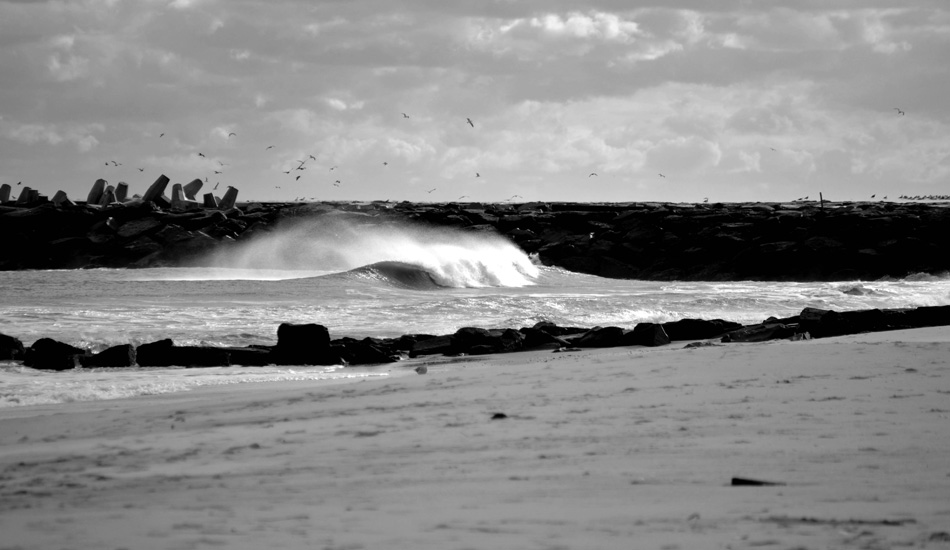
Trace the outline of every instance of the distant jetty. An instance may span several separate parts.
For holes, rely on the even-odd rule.
[[[289,225],[330,216],[368,225],[410,223],[503,235],[546,265],[604,277],[652,280],[746,280],[813,281],[866,280],[922,274],[942,275],[950,271],[950,203],[793,201],[782,203],[567,203],[559,202],[489,203],[467,202],[433,203],[391,202],[237,202],[238,191],[230,187],[222,198],[207,193],[198,199],[202,181],[173,185],[167,196],[168,178],[163,175],[141,195],[131,195],[123,182],[112,188],[103,180],[96,181],[85,201],[72,201],[61,191],[51,199],[33,190],[22,190],[16,201],[10,200],[9,186],[0,193],[0,231],[4,238],[0,270],[170,267],[203,265],[209,256]]]

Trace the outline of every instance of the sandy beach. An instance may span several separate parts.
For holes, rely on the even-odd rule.
[[[503,549],[950,548],[950,326],[805,341],[609,349],[557,353],[545,351],[455,359],[427,358],[385,367],[393,375],[359,382],[291,382],[214,386],[188,392],[131,399],[0,409],[0,549],[380,548]],[[775,483],[734,487],[733,477]],[[428,372],[418,376],[412,369],[424,363]]]

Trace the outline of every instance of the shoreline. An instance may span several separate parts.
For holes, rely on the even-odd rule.
[[[694,348],[611,348],[562,353],[539,351],[429,364],[428,374],[328,385],[284,382],[244,388],[216,387],[173,395],[0,410],[0,524],[4,548],[95,547],[160,548],[209,546],[291,548],[304,546],[360,548],[576,547],[593,548],[643,548],[884,547],[946,548],[950,490],[950,408],[945,405],[950,389],[950,327],[938,327],[793,342],[733,343]],[[733,476],[782,483],[776,486],[730,487]]]

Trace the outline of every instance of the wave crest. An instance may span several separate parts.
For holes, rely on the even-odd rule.
[[[237,269],[303,270],[339,273],[348,272],[352,275],[384,279],[398,285],[414,288],[518,287],[532,285],[540,270],[523,251],[506,238],[495,233],[475,233],[449,228],[367,221],[358,222],[335,218],[318,218],[290,228],[283,229],[235,247],[211,259],[215,267]]]

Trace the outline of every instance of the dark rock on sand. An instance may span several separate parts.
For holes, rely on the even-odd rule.
[[[330,339],[328,330],[325,326],[317,324],[302,324],[282,323],[278,328],[277,332],[278,342],[272,353],[277,364],[316,365],[324,365],[335,364],[338,359],[330,356]]]
[[[227,349],[207,346],[175,346],[171,339],[165,339],[160,341],[143,344],[136,348],[137,361],[140,366],[159,367],[170,366],[199,367],[230,366],[230,356]]]
[[[86,368],[101,367],[130,367],[137,364],[136,349],[132,344],[123,344],[108,348],[96,354],[81,359],[82,366]]]
[[[72,369],[81,366],[81,359],[89,354],[86,350],[48,338],[41,338],[25,351],[23,362],[25,366],[41,370],[52,370],[56,371]]]
[[[0,333],[0,360],[19,360],[23,358],[25,351],[23,343],[17,338]]]
[[[652,347],[666,345],[671,343],[671,339],[665,329],[665,325],[653,323],[639,323],[631,330],[625,333],[620,345],[636,345]]]
[[[670,341],[693,340],[699,340],[719,337],[728,332],[739,328],[743,325],[739,323],[717,319],[710,320],[696,319],[683,319],[678,321],[663,323],[662,326]]]

